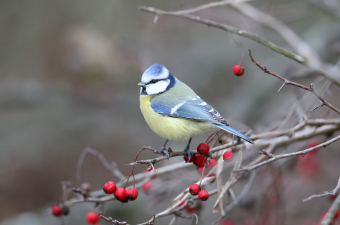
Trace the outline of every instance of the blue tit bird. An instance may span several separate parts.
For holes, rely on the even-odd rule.
[[[166,139],[166,141],[161,150],[164,153],[169,157],[166,147],[168,140],[180,141],[190,139],[184,151],[190,156],[189,150],[192,137],[214,129],[220,128],[245,140],[251,143],[254,143],[250,138],[238,131],[230,127],[224,118],[212,107],[203,100],[188,86],[169,73],[168,69],[162,65],[158,64],[154,64],[147,69],[143,73],[141,81],[138,85],[140,86],[140,105],[141,111],[149,127],[156,133]]]

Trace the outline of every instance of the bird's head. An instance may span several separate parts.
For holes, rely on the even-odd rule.
[[[162,93],[168,90],[173,87],[176,83],[177,79],[171,74],[169,72],[167,68],[160,64],[154,64],[147,69],[146,69],[142,76],[142,80],[141,81],[138,85],[142,87],[141,88],[140,94],[143,95],[154,95]]]

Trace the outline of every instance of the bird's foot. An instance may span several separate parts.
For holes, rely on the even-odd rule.
[[[187,154],[188,160],[189,162],[191,158],[191,154],[189,148],[190,150],[190,145],[192,138],[190,138],[188,143],[184,150],[184,152],[188,153]]]
[[[189,148],[185,148],[184,151],[185,152],[186,152],[188,159],[187,161],[189,162],[190,161],[192,156],[191,155]]]
[[[161,151],[160,151],[162,154],[167,156],[167,160],[169,160],[170,156],[170,154],[172,151],[173,150],[169,147],[168,149],[162,147]]]

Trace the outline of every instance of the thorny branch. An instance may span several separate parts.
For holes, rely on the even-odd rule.
[[[279,91],[281,90],[284,85],[292,85],[303,89],[311,92],[317,97],[318,97],[321,103],[321,104],[312,110],[313,111],[317,108],[318,108],[324,105],[328,107],[339,114],[340,116],[340,110],[336,108],[325,100],[320,95],[315,92],[312,84],[308,87],[288,80],[282,77],[271,71],[269,71],[265,65],[262,65],[254,60],[251,54],[251,50],[249,48],[249,55],[253,63],[260,68],[263,72],[271,75],[285,82],[283,84],[280,88]]]

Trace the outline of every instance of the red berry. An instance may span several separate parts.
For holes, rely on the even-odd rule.
[[[52,213],[56,216],[60,216],[62,213],[62,207],[61,207],[58,205],[54,205],[52,208]]]
[[[126,193],[127,195],[127,199],[131,201],[134,201],[138,196],[138,190],[135,188],[132,188],[128,189]]]
[[[208,192],[205,190],[201,190],[200,192],[199,190],[198,196],[201,201],[205,201],[208,200],[209,196]]]
[[[236,64],[238,65],[234,65],[233,70],[234,74],[238,76],[242,76],[243,75],[245,71],[243,66]]]
[[[201,190],[201,186],[197,184],[194,184],[190,186],[189,190],[190,194],[194,196],[198,195],[198,194]]]
[[[184,156],[184,159],[185,161],[190,163],[194,161],[195,159],[195,154],[191,154],[191,156],[190,161],[189,161],[187,156]]]
[[[87,213],[86,218],[87,222],[91,224],[94,224],[98,222],[100,218],[98,213],[93,211],[91,211]]]
[[[209,168],[213,168],[217,163],[217,160],[215,159],[211,159],[209,162]]]
[[[142,188],[145,193],[148,194],[150,189],[153,185],[153,182],[149,181],[143,185]]]
[[[206,157],[202,156],[204,155],[196,154],[194,159],[193,163],[199,167],[200,167],[204,166],[205,160],[206,162]]]
[[[311,141],[308,145],[307,147],[310,148],[314,147],[322,143],[318,142],[319,141]],[[310,154],[312,154],[313,155],[318,153],[320,149],[318,149],[320,148],[316,149],[310,152]]]
[[[192,213],[195,211],[195,208],[191,208],[191,207],[187,205],[185,208],[186,211],[191,214]]]
[[[210,148],[208,144],[206,143],[201,143],[197,146],[197,150],[200,154],[205,155],[209,152]]]
[[[121,187],[117,188],[117,189],[114,194],[117,200],[122,201],[124,201],[127,197],[126,189],[122,187]]]
[[[114,182],[110,181],[106,183],[105,184],[103,188],[103,191],[107,194],[113,194],[116,190],[116,184]]]
[[[212,183],[216,180],[216,174],[215,173],[211,173],[208,177],[215,177],[215,179],[214,179],[210,182]]]
[[[230,151],[226,151],[223,155],[223,159],[229,161],[229,162],[233,160],[234,156],[234,153]]]

